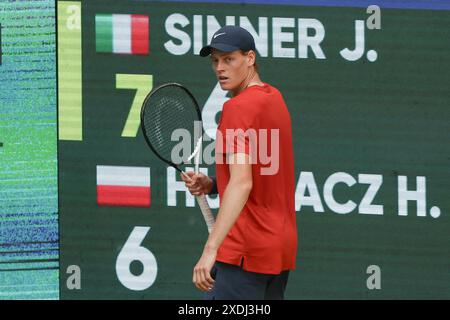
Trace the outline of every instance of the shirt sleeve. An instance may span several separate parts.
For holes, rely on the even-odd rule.
[[[251,154],[252,146],[256,143],[257,136],[254,124],[254,118],[250,109],[245,106],[234,103],[227,103],[224,104],[218,131],[221,135],[219,143],[222,142],[221,150],[226,154],[237,153]]]

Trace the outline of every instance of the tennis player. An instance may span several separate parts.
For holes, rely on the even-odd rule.
[[[220,193],[220,207],[215,224],[204,247],[203,252],[193,271],[193,282],[198,289],[206,292],[206,299],[226,299],[230,300],[245,299],[283,299],[289,272],[295,268],[297,245],[297,233],[294,200],[294,164],[291,122],[289,113],[283,98],[279,91],[270,85],[261,81],[256,64],[256,52],[254,39],[249,32],[242,28],[234,26],[225,26],[214,34],[210,44],[201,49],[200,56],[210,56],[213,69],[222,89],[230,92],[232,98],[224,103],[216,139],[216,177],[209,177],[203,174],[188,173],[192,181],[182,178],[193,195]],[[268,144],[272,160],[280,163],[270,163],[276,170],[270,170],[268,164],[260,159],[260,155],[254,150]],[[246,133],[252,131],[258,133],[266,131],[267,135],[240,135],[234,132]]]

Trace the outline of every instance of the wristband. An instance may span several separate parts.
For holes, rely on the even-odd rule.
[[[218,192],[216,178],[215,176],[211,176],[212,181],[213,185],[211,191],[207,194],[213,195],[218,194]]]

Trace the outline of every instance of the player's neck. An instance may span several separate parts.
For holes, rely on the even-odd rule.
[[[236,96],[246,89],[251,86],[263,86],[264,84],[260,78],[258,73],[257,73],[255,69],[252,69],[247,76],[236,89],[232,90],[231,91],[232,96],[234,97]]]

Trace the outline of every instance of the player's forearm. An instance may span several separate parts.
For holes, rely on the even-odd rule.
[[[231,229],[247,201],[252,188],[252,180],[240,181],[231,179],[226,188],[223,197],[220,209],[213,229],[209,237],[205,247],[210,249],[217,250],[230,230]]]

